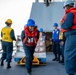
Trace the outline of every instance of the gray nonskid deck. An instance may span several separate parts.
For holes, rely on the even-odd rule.
[[[48,54],[47,52],[47,65],[33,66],[32,71],[32,75],[67,75],[65,71],[65,69],[64,65],[61,64],[56,61],[52,61],[53,57],[53,55],[50,51]],[[0,75],[26,75],[26,71],[25,66],[16,65],[18,64],[13,60],[12,60],[11,64],[12,68],[10,69],[6,69],[6,63],[7,65],[6,61],[4,67],[0,67]]]

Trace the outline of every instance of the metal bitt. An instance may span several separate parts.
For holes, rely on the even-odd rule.
[[[39,0],[35,0],[35,2],[39,2]]]
[[[76,0],[73,0],[75,7],[76,5]]]
[[[75,5],[76,7],[76,0],[74,0]]]
[[[44,0],[44,4],[47,6],[49,6],[51,4],[51,0]]]

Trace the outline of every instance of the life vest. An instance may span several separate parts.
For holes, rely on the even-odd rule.
[[[59,40],[63,40],[63,32],[60,31],[59,36]]]
[[[65,30],[61,28],[62,33],[63,32],[67,32],[68,30],[72,30],[76,29],[76,8],[75,7],[73,8],[68,9],[70,10],[66,10],[65,14],[61,21],[61,22],[65,23],[64,22],[66,18],[67,13],[71,12],[72,13],[74,14],[74,18],[72,27],[70,29],[66,30]]]
[[[8,42],[12,42],[13,40],[11,38],[10,33],[12,29],[13,28],[8,27],[4,27],[4,29],[3,27],[1,31],[2,33],[2,41]]]
[[[54,42],[59,42],[59,36],[60,30],[58,28],[57,30],[53,30],[52,33],[52,38]]]
[[[30,32],[27,26],[25,26],[24,29],[25,34],[25,38],[23,40],[24,44],[28,46],[36,46],[39,36],[39,34],[37,28],[37,27],[33,30],[35,31]]]

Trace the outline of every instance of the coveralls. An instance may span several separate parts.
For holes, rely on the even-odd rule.
[[[68,30],[68,29],[72,27],[73,23],[74,15],[73,13],[69,12],[66,17],[65,21],[64,22],[61,26],[61,28],[62,28],[64,29],[69,31],[65,32],[64,34],[66,38],[64,52],[64,59],[66,71],[68,74],[76,74],[76,29],[74,30]]]
[[[52,35],[52,40],[53,42],[52,49],[55,56],[55,60],[56,58],[59,62],[60,58],[60,53],[59,48],[60,50],[59,38],[59,34],[60,30],[58,28],[57,30],[53,30]]]
[[[65,37],[63,32],[60,32],[60,36],[59,34],[60,38],[59,36],[60,42],[60,53],[62,57],[62,60],[58,63],[63,63],[64,65],[64,47],[66,38]]]
[[[15,40],[16,42],[16,40],[15,36],[14,31],[11,27],[7,26],[3,28],[1,32],[1,37],[5,39],[2,39],[2,47],[3,51],[1,59],[4,61],[6,58],[6,62],[9,62],[10,63],[12,58],[13,48],[13,40]]]
[[[26,57],[26,68],[28,73],[31,73],[32,72],[31,68],[32,70],[32,65],[33,55],[35,50],[35,46],[28,46],[24,44],[26,43],[23,43],[24,53],[25,51]],[[22,42],[23,40],[26,36],[24,30],[23,30],[21,34],[21,36]],[[39,39],[39,34],[38,37]]]

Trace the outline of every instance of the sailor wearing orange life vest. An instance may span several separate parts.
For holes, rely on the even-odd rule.
[[[73,1],[69,0],[68,0],[64,3],[65,13],[65,14],[61,22],[62,33],[63,31],[66,38],[64,52],[64,59],[66,71],[68,74],[69,75],[75,75],[76,73],[76,7],[74,7],[74,5]]]
[[[39,32],[36,25],[34,20],[33,19],[29,19],[26,25],[25,27],[24,25],[24,29],[21,34],[21,37],[23,44],[24,51],[26,55],[26,63],[27,75],[31,75],[31,70],[32,72],[31,68],[32,70],[32,64],[33,56],[35,48],[36,45],[39,37]]]

